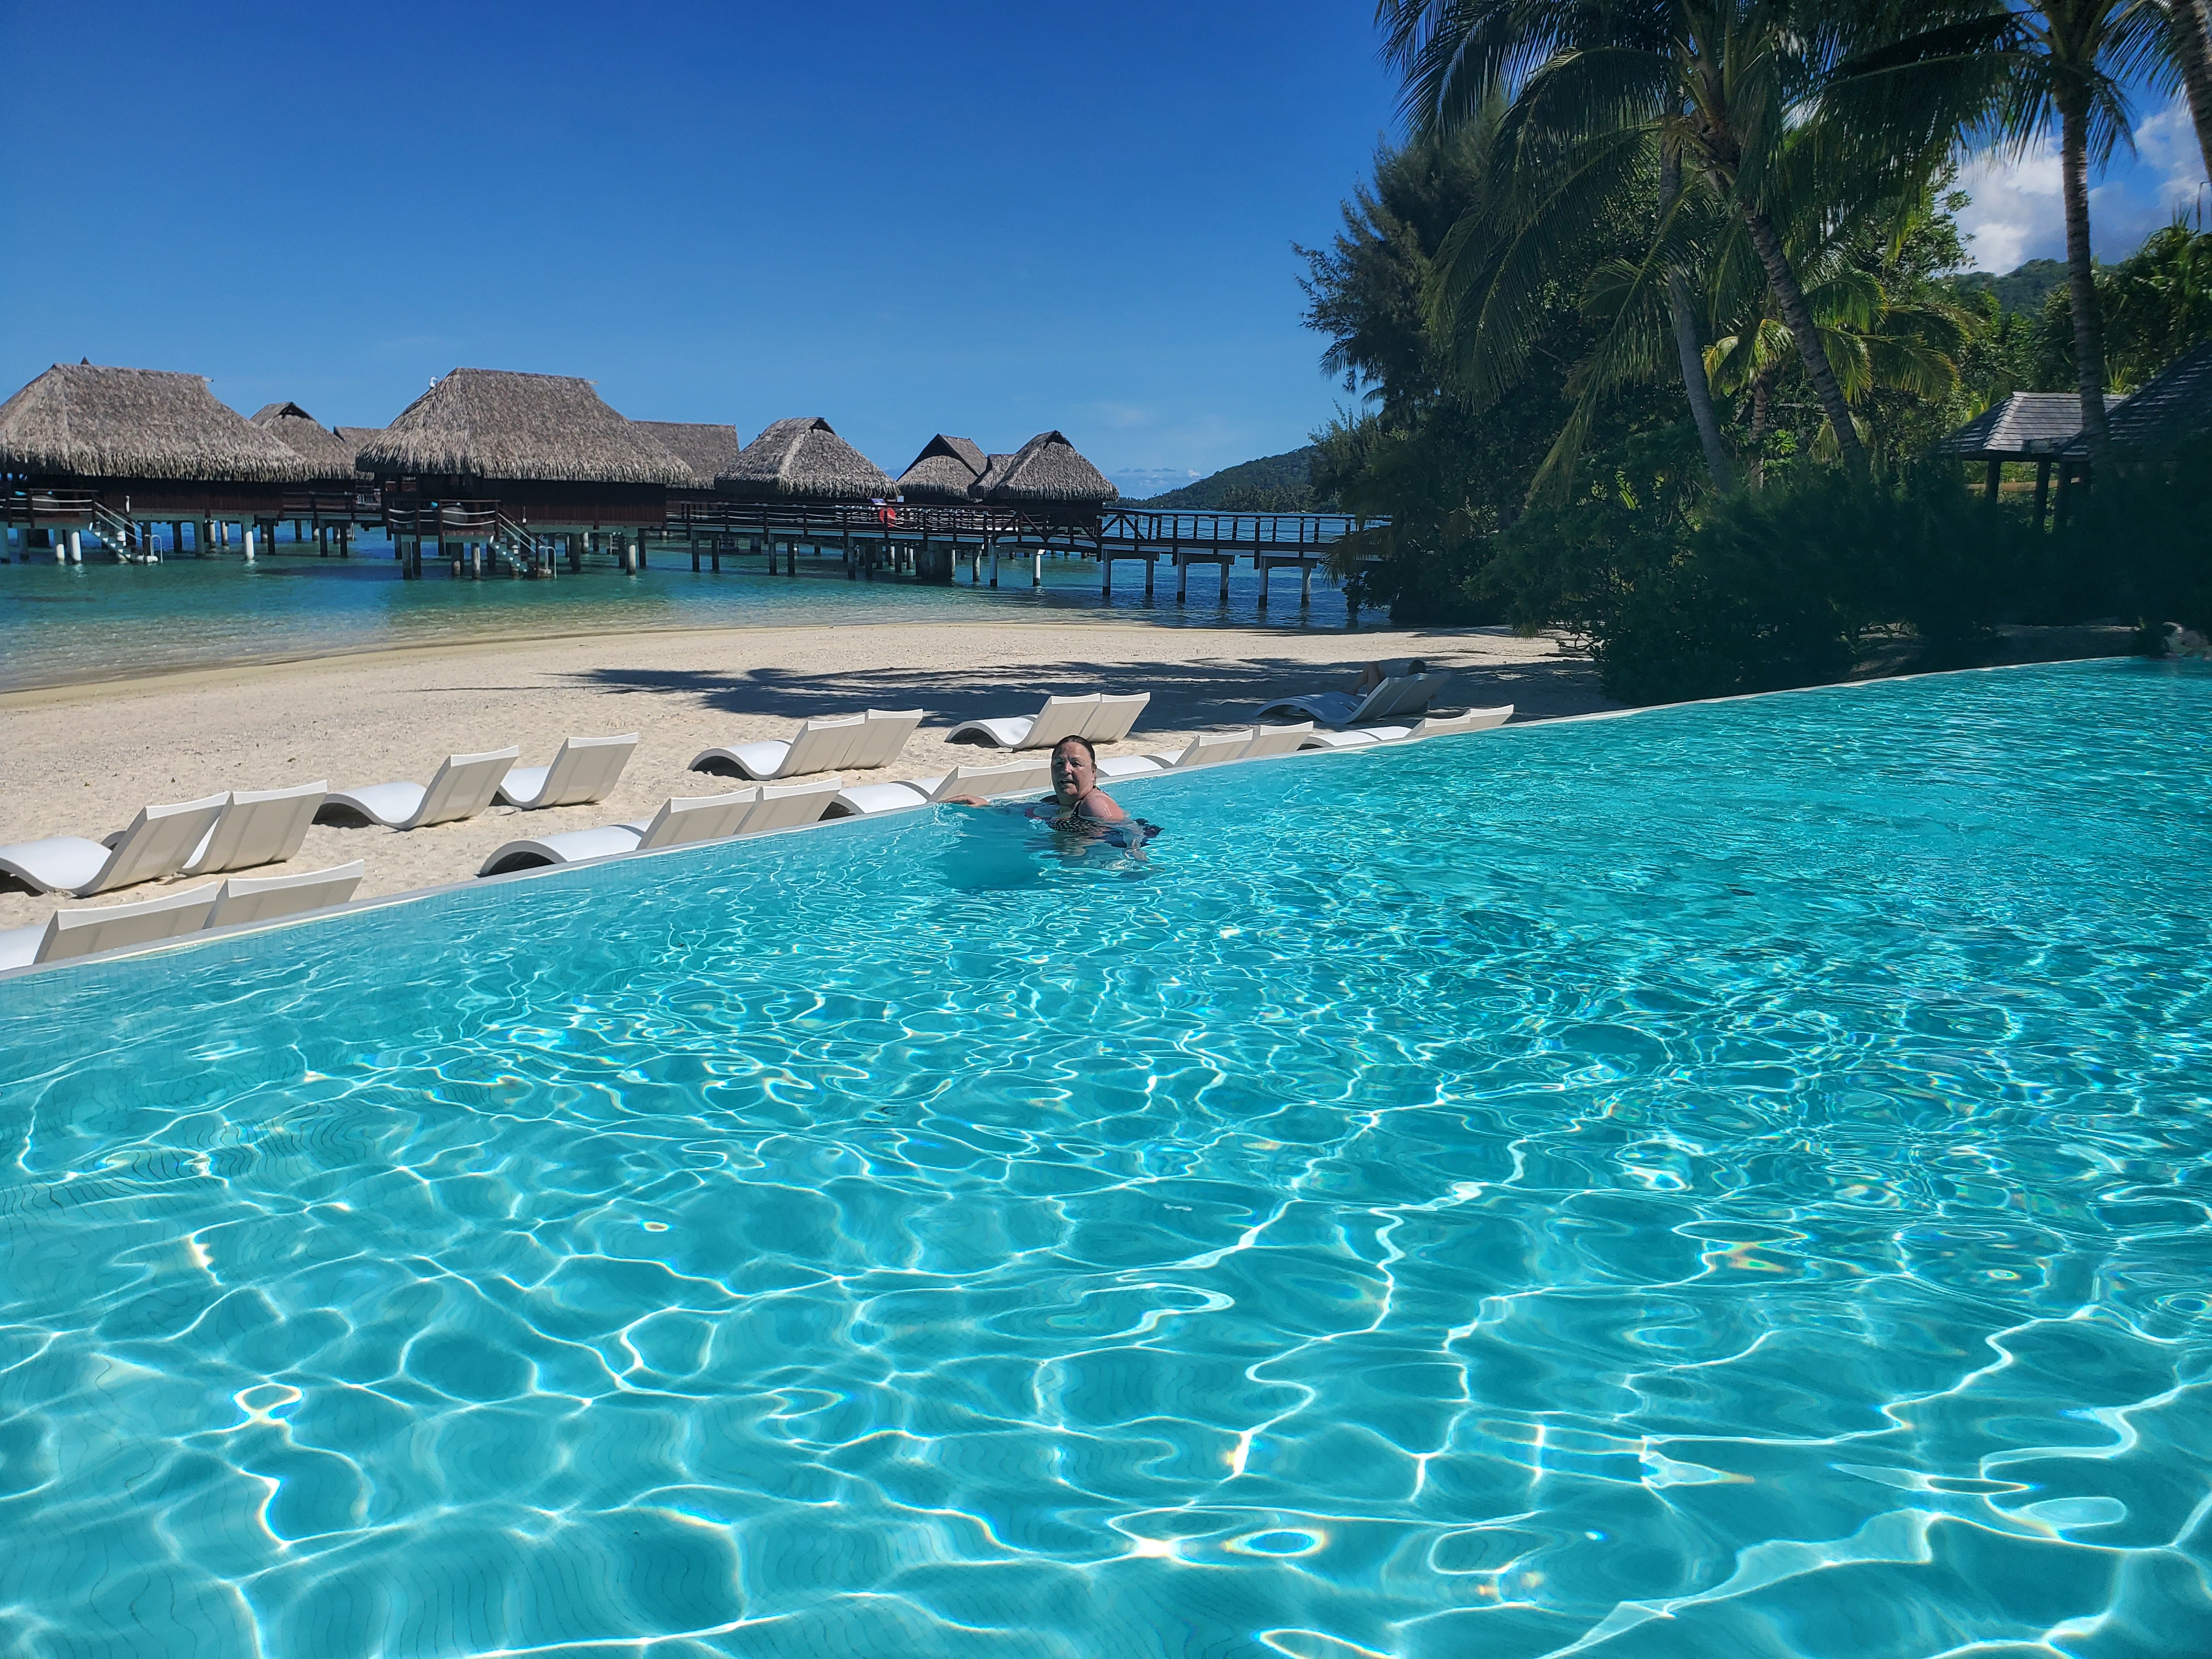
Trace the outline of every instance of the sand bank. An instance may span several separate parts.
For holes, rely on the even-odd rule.
[[[1143,753],[1199,731],[1244,725],[1267,698],[1350,684],[1364,659],[1419,655],[1461,676],[1443,701],[1452,706],[1516,703],[1522,720],[1605,709],[1593,668],[1553,641],[1491,629],[1318,635],[1261,629],[1170,629],[1084,621],[1066,624],[956,623],[729,629],[418,647],[318,660],[246,665],[0,695],[0,844],[64,834],[100,837],[124,826],[142,805],[326,779],[336,787],[430,775],[444,755],[520,744],[523,764],[544,764],[564,736],[639,732],[641,743],[613,795],[601,804],[525,814],[499,805],[473,819],[410,832],[316,825],[295,861],[252,872],[278,875],[365,859],[364,897],[464,880],[505,840],[649,816],[668,795],[711,793],[736,785],[684,769],[701,748],[787,734],[799,718],[880,708],[930,711],[896,764],[848,781],[884,781],[990,762],[997,751],[945,744],[942,733],[969,717],[1031,712],[1046,694],[1149,690],[1153,699],[1132,739],[1104,752]],[[57,899],[0,890],[0,927],[44,921]],[[191,878],[178,878],[67,904],[122,902],[152,896]]]

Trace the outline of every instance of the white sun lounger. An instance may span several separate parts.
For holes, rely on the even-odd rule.
[[[1223,732],[1198,734],[1182,750],[1161,750],[1145,755],[1105,759],[1098,766],[1102,778],[1123,779],[1237,760],[1294,752],[1315,727],[1310,721],[1290,726],[1237,729]]]
[[[532,810],[592,803],[603,799],[614,787],[639,741],[637,732],[607,737],[566,738],[547,767],[512,767],[495,787],[497,799],[520,809]]]
[[[291,876],[256,878],[232,878],[131,904],[55,912],[45,924],[0,931],[0,970],[161,942],[209,928],[268,921],[345,903],[363,878],[366,864],[358,860],[344,866]]]
[[[691,770],[730,772],[760,780],[840,769],[870,769],[886,765],[898,755],[922,719],[923,710],[885,711],[869,709],[858,715],[814,718],[804,721],[790,741],[770,739],[703,750],[689,763]]]
[[[1310,721],[1290,726],[1260,727],[1249,744],[1234,758],[1247,760],[1295,752],[1302,747],[1305,739],[1315,729],[1313,723]]]
[[[1252,727],[1225,732],[1199,733],[1180,750],[1166,750],[1139,756],[1108,758],[1099,762],[1098,771],[1102,778],[1116,779],[1139,776],[1167,770],[1185,769],[1240,758],[1256,734]]]
[[[757,787],[712,797],[668,799],[653,818],[597,827],[510,842],[495,851],[477,872],[480,877],[544,866],[565,864],[646,850],[726,838],[736,835],[764,793]]]
[[[748,836],[815,823],[823,817],[830,805],[843,787],[842,777],[834,776],[819,781],[778,787],[763,787],[759,804],[745,819],[738,833]]]
[[[286,876],[229,878],[223,884],[206,926],[218,927],[267,921],[347,903],[365,876],[365,861],[356,860],[342,866]]]
[[[956,768],[947,775],[877,784],[857,785],[840,791],[830,805],[828,817],[864,816],[932,805],[969,793],[987,798],[1042,793],[1050,787],[1050,763],[1041,757],[994,766]]]
[[[82,957],[100,951],[154,943],[202,930],[216,902],[222,884],[210,883],[139,902],[82,909],[56,911],[45,924],[0,932],[0,969],[15,968]]]
[[[1402,718],[1421,714],[1451,678],[1449,671],[1386,678],[1361,696],[1341,691],[1324,691],[1265,703],[1256,713],[1263,719],[1272,714],[1304,714],[1322,725],[1337,728],[1395,717]]]
[[[146,806],[109,845],[83,837],[60,836],[0,847],[0,869],[42,892],[66,891],[81,897],[178,873],[205,838],[230,796],[220,794],[184,803]]]
[[[1045,748],[1067,737],[1085,735],[1085,726],[1097,712],[1099,694],[1079,696],[1048,696],[1036,715],[999,717],[963,722],[946,734],[948,742],[969,743],[1006,749]]]
[[[1117,742],[1125,739],[1150,700],[1150,692],[1124,696],[1100,695],[1097,708],[1080,734],[1093,743]]]
[[[817,822],[842,786],[842,779],[835,778],[783,787],[751,787],[714,797],[669,799],[652,820],[641,820],[511,842],[495,850],[478,870],[479,878],[544,866],[566,864],[785,829]]]
[[[362,817],[391,829],[406,830],[471,817],[490,805],[497,786],[519,757],[519,747],[511,746],[497,751],[448,757],[427,787],[404,781],[330,793],[316,816],[316,821],[345,823]]]
[[[1303,747],[1343,749],[1416,741],[1429,738],[1492,728],[1505,724],[1514,711],[1514,704],[1470,710],[1458,716],[1425,718],[1411,726],[1390,725],[1338,731],[1309,731]]]
[[[230,793],[215,824],[182,868],[188,874],[213,873],[287,861],[297,854],[314,816],[326,797],[328,781],[319,781],[285,790]]]
[[[1151,697],[1149,692],[1122,696],[1092,694],[1075,697],[1048,696],[1037,715],[1000,717],[963,722],[947,733],[947,741],[979,744],[1006,749],[1048,749],[1069,736],[1081,736],[1097,744],[1124,739]]]

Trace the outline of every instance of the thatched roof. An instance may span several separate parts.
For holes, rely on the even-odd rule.
[[[2112,410],[2109,424],[2112,449],[2116,459],[2125,460],[2171,460],[2191,441],[2212,434],[2212,340],[2193,348]],[[2063,452],[2069,457],[2087,456],[2087,441],[2077,438]]]
[[[683,463],[600,399],[591,382],[575,377],[456,368],[362,447],[358,465],[378,474],[599,483],[690,484],[690,472]]]
[[[896,481],[897,491],[908,501],[964,502],[969,500],[969,489],[988,467],[988,458],[973,440],[939,434],[934,436]]]
[[[1102,503],[1117,497],[1116,489],[1056,430],[1035,435],[1014,455],[989,457],[989,466],[970,491],[973,499],[993,502]]]
[[[321,425],[295,403],[285,402],[266,404],[252,417],[254,425],[275,434],[289,448],[314,467],[317,480],[353,480],[356,472],[355,458],[360,445]]]
[[[1965,459],[2028,459],[2057,456],[2081,430],[2081,404],[2078,392],[2014,392],[1939,441],[1937,453]],[[2108,410],[2120,400],[2107,397]]]
[[[768,426],[716,481],[716,487],[728,494],[753,498],[799,498],[833,501],[856,501],[888,496],[895,493],[890,479],[836,434],[824,418],[795,417],[775,422]]]
[[[88,365],[54,365],[0,405],[0,465],[24,472],[96,478],[134,478],[262,483],[307,482],[318,475],[313,467],[275,435],[243,418],[213,396],[204,377],[189,374]]]
[[[631,424],[647,434],[688,466],[693,476],[692,487],[711,489],[716,478],[735,464],[744,447],[733,424],[634,421]]]

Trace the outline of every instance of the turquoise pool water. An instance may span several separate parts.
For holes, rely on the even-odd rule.
[[[1260,611],[1257,573],[1236,570],[1224,608],[1213,570],[1194,570],[1190,602],[1175,604],[1173,571],[1161,568],[1152,600],[1143,598],[1141,566],[1118,563],[1112,599],[1102,599],[1097,564],[1073,558],[1047,558],[1043,592],[1032,592],[1028,564],[1006,562],[999,590],[969,586],[964,562],[952,587],[897,579],[851,582],[835,559],[801,558],[799,578],[766,575],[761,559],[726,560],[723,572],[691,572],[688,553],[655,549],[647,570],[634,577],[598,566],[556,581],[454,580],[434,563],[422,581],[404,581],[386,544],[371,544],[347,560],[303,556],[280,542],[278,552],[248,565],[239,556],[173,559],[154,566],[0,562],[0,691],[242,661],[284,660],[339,652],[520,635],[681,628],[1091,618],[1175,625],[1267,624],[1342,629],[1347,622],[1341,591],[1316,577],[1310,611],[1299,612],[1295,573],[1276,574],[1267,611]]]
[[[0,1651],[30,1655],[1527,1656],[2145,1656],[2211,1651],[2212,1256],[2210,674],[2124,662],[1898,682],[1164,778],[1126,796],[1168,830],[1149,860],[1066,863],[949,810],[507,884],[163,955],[0,982]]]

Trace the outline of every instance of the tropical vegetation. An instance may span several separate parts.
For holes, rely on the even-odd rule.
[[[2011,391],[2069,389],[2080,398],[2094,463],[2105,459],[2105,393],[2136,385],[2212,331],[2212,236],[2177,223],[2118,266],[2089,258],[2089,176],[2130,135],[2129,85],[2186,87],[2203,64],[2204,0],[1381,0],[1382,47],[1404,79],[1408,135],[1380,152],[1328,246],[1305,249],[1307,314],[1352,402],[1316,439],[1310,488],[1349,511],[1389,520],[1347,543],[1341,568],[1352,602],[1410,623],[1492,622],[1565,629],[1589,646],[1613,694],[1638,702],[1803,683],[1885,661],[1964,662],[1987,650],[1996,623],[2202,605],[2191,576],[2212,550],[2116,560],[2124,497],[2171,543],[2207,539],[2149,483],[2104,491],[2056,532],[1970,496],[1962,467],[1930,459],[1940,436]],[[1978,146],[2014,155],[2054,140],[2062,161],[2068,260],[2002,279],[1966,276],[1955,168]]]

